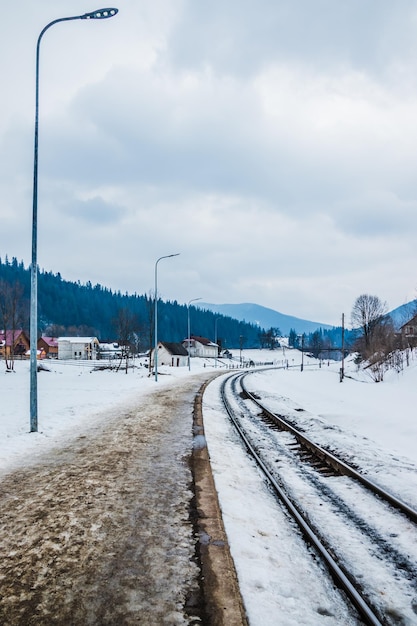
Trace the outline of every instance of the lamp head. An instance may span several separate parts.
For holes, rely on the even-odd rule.
[[[104,8],[88,13],[87,13],[81,16],[81,19],[104,19],[109,18],[114,16],[118,13],[118,9],[116,8]]]

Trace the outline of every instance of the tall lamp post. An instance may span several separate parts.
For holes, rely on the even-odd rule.
[[[30,432],[38,432],[37,388],[37,285],[37,207],[38,185],[38,148],[39,92],[39,57],[41,40],[45,32],[52,26],[60,22],[75,20],[106,19],[114,16],[118,13],[118,9],[114,8],[105,8],[81,15],[59,18],[52,21],[43,28],[38,38],[36,52],[36,81],[35,114],[34,157],[33,186],[32,242],[31,271],[30,328]]]
[[[191,303],[202,299],[200,296],[199,298],[195,298],[190,300],[187,305],[188,311],[188,368],[190,372],[191,367],[190,366],[190,347],[191,343],[190,332],[190,305]]]
[[[158,299],[157,286],[157,270],[159,261],[163,259],[174,257],[179,255],[181,253],[176,253],[174,254],[166,255],[158,258],[155,264],[155,288],[154,319],[154,363],[155,383],[158,379],[158,359],[157,346],[158,340],[157,335],[158,330],[157,304]]]

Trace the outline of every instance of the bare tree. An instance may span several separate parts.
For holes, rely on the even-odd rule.
[[[398,340],[392,321],[389,317],[385,317],[374,329],[371,339],[370,346],[365,354],[367,361],[367,368],[371,373],[372,378],[376,382],[382,382],[386,370],[392,367],[398,368],[398,361],[395,356],[398,351]]]
[[[387,304],[383,302],[376,296],[364,294],[356,298],[351,314],[351,318],[352,326],[361,329],[365,348],[367,352],[372,351],[372,340],[378,329],[382,324],[387,313]]]
[[[128,372],[128,360],[132,350],[132,345],[135,341],[135,334],[139,326],[138,317],[126,308],[121,308],[118,312],[117,316],[113,322],[115,327],[120,348],[121,348],[121,355],[118,369],[120,368],[124,358],[125,361],[125,371]]]
[[[154,340],[155,311],[155,295],[154,291],[150,290],[146,296],[145,294],[146,302],[147,319],[146,321],[149,349],[149,377],[151,374],[151,360],[150,356]]]
[[[351,316],[352,324],[357,326],[362,333],[354,345],[362,360],[366,361],[366,367],[375,382],[381,382],[387,369],[393,367],[398,370],[403,357],[400,353],[401,341],[395,331],[392,319],[387,314],[387,305],[375,296],[370,296],[365,294],[356,299]]]

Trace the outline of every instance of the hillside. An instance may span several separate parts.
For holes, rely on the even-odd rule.
[[[93,335],[102,340],[120,340],[120,325],[128,322],[139,351],[146,350],[153,345],[154,313],[154,300],[152,295],[123,294],[119,291],[115,292],[98,284],[65,281],[59,273],[55,274],[41,270],[38,276],[38,333],[56,336]],[[29,331],[30,270],[14,257],[10,262],[6,256],[4,261],[0,258],[0,304],[7,303],[11,285],[18,286],[18,325]],[[158,339],[165,341],[181,342],[187,335],[188,308],[186,304],[159,300],[158,305]],[[245,337],[245,347],[259,347],[259,335],[262,329],[255,325],[226,316],[222,316],[218,329],[217,339],[222,346],[229,348],[239,347],[241,337]],[[209,311],[203,311],[191,306],[191,334],[203,336],[214,340],[216,315]],[[5,318],[3,306],[0,306],[0,328],[6,327],[9,323]]]
[[[319,328],[331,330],[333,327],[327,324],[302,319],[289,315],[284,314],[269,308],[252,303],[232,304],[213,304],[204,302],[197,304],[198,308],[204,309],[250,323],[266,329],[273,328],[279,328],[283,336],[287,336],[292,328],[299,334],[315,332]]]
[[[395,328],[398,329],[409,320],[417,313],[417,298],[415,300],[400,306],[392,310],[389,314],[393,321]]]

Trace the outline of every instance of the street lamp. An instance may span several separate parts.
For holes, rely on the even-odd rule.
[[[217,323],[220,318],[221,317],[217,317],[216,319],[215,317],[215,335],[216,353],[215,364],[215,368],[217,368],[218,349],[217,342]]]
[[[181,253],[172,254],[163,256],[157,259],[155,266],[155,288],[154,319],[154,323],[155,327],[154,334],[155,335],[154,340],[154,361],[155,379],[156,383],[158,379],[158,372],[157,367],[158,369],[157,340],[157,302],[158,298],[157,289],[157,269],[159,261],[163,259],[174,257],[179,255]]]
[[[34,157],[33,186],[32,242],[31,273],[30,329],[30,432],[38,432],[37,388],[37,270],[37,207],[38,185],[38,148],[39,92],[39,57],[41,40],[45,32],[52,26],[60,22],[75,20],[106,19],[114,16],[118,13],[118,9],[114,8],[105,8],[81,15],[61,18],[54,20],[45,26],[38,37],[36,52],[36,81],[35,114]]]
[[[200,296],[199,298],[195,298],[190,300],[187,305],[188,307],[188,368],[190,372],[190,345],[191,341],[190,334],[190,305],[191,303],[202,299]]]

